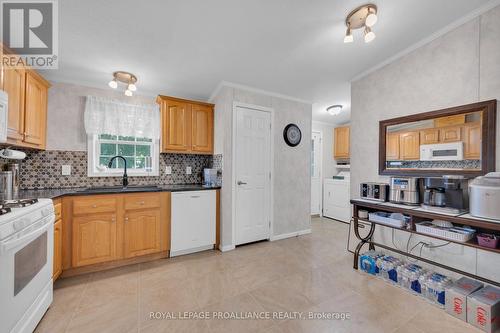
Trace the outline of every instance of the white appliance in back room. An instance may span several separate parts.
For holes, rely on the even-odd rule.
[[[53,268],[53,239],[55,215],[52,200],[48,199],[26,199],[22,200],[14,200],[0,201],[0,333],[28,333],[34,330],[52,302],[53,292],[52,272]]]
[[[350,171],[342,171],[332,178],[328,178],[324,179],[323,200],[323,216],[348,223],[351,218],[350,189]]]

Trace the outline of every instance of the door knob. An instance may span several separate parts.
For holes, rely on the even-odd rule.
[[[242,181],[238,181],[237,184],[240,185],[246,185],[247,183]]]

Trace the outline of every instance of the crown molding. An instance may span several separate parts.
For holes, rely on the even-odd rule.
[[[213,101],[223,87],[227,87],[244,90],[265,95],[273,97],[280,98],[297,102],[305,104],[313,105],[313,102],[306,100],[274,92],[264,90],[236,83],[225,81],[221,81],[216,87],[210,96],[208,101],[213,104]]]
[[[378,70],[390,64],[437,39],[480,16],[496,7],[500,5],[500,0],[493,0],[474,10],[427,37],[412,45],[400,52],[367,70],[360,73],[353,77],[350,81],[351,83],[357,81]]]

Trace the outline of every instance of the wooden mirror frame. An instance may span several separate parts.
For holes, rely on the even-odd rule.
[[[379,122],[379,175],[418,176],[462,175],[468,177],[476,177],[495,171],[496,149],[496,121],[497,99],[487,101],[433,111],[385,120]],[[481,149],[482,153],[481,160],[481,169],[476,171],[450,170],[439,169],[433,170],[418,170],[386,169],[386,132],[388,126],[438,118],[472,112],[482,112],[482,140]]]

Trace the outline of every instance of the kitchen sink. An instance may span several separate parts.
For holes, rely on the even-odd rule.
[[[157,186],[129,186],[125,188],[124,188],[120,186],[117,186],[113,187],[91,187],[76,191],[79,193],[87,193],[91,194],[100,193],[116,193],[137,192],[155,192],[160,190]]]

